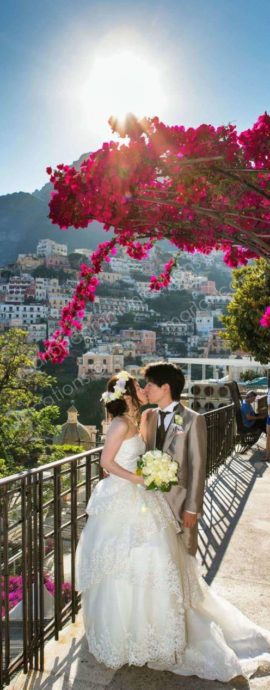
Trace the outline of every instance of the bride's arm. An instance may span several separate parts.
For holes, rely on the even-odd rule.
[[[114,459],[116,455],[127,435],[128,427],[126,420],[119,418],[113,420],[107,433],[104,448],[101,455],[101,465],[108,473],[113,474],[137,484],[144,484],[143,477],[138,476],[134,473],[127,470],[120,466]]]
[[[143,439],[145,442],[146,444],[147,438],[147,431],[148,417],[148,413],[152,411],[151,407],[150,409],[144,410],[144,411],[141,416],[140,427],[140,434]]]

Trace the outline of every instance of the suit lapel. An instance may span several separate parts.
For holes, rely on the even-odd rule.
[[[166,452],[170,445],[174,434],[174,428],[173,417],[172,420],[169,425],[168,430],[167,428],[166,435],[164,441],[163,447],[163,451]]]
[[[174,415],[177,414],[181,414],[182,417],[183,415],[183,423],[184,421],[184,414],[185,408],[179,403],[176,408],[174,412],[174,414],[167,430],[163,446],[163,451],[166,452],[170,445],[172,441],[175,432],[174,419]]]
[[[156,436],[157,432],[158,414],[157,410],[153,409],[150,418],[149,430],[148,439],[148,445],[149,449],[153,449],[156,448]]]
[[[148,442],[148,449],[156,449],[156,440],[158,421],[158,410],[153,408],[149,421]],[[166,452],[170,445],[173,438],[175,432],[174,421],[174,415],[172,420],[167,430],[163,446],[163,451]],[[183,426],[185,429],[185,415],[185,408],[180,401],[175,410],[174,414],[180,414],[183,418]]]

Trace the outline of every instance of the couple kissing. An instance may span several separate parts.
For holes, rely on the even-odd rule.
[[[146,451],[157,449],[169,454],[178,463],[178,484],[172,487],[166,495],[167,500],[175,518],[181,527],[186,548],[191,555],[195,555],[197,549],[198,533],[198,520],[202,513],[205,479],[207,447],[207,431],[204,417],[181,404],[180,399],[185,383],[184,375],[180,369],[171,363],[163,362],[150,363],[144,370],[145,385],[143,389],[137,380],[124,371],[113,376],[108,383],[108,391],[101,397],[107,406],[110,418],[114,418],[118,414],[123,416],[122,423],[123,431],[128,433],[133,424],[139,430],[146,447]],[[125,401],[126,411],[122,412],[123,404],[122,391],[125,386]],[[140,406],[147,405],[156,406],[145,410],[140,415]],[[128,423],[125,427],[124,420]],[[110,469],[105,467],[105,471]]]

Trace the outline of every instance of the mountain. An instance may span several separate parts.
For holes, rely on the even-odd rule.
[[[50,193],[52,188],[51,184],[47,183],[39,190],[35,190],[33,194],[21,192],[0,196],[0,267],[15,262],[19,253],[33,253],[40,239],[49,238],[57,242],[67,244],[70,252],[78,247],[93,249],[102,241],[108,240],[112,233],[105,233],[99,223],[94,222],[86,229],[77,230],[73,228],[62,230],[57,226],[52,224],[48,218]],[[88,154],[84,154],[73,165],[78,168],[80,163]]]

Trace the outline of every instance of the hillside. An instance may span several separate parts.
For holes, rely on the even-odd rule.
[[[15,262],[19,253],[30,253],[34,251],[39,240],[45,238],[49,238],[61,243],[67,244],[70,252],[78,247],[94,249],[100,241],[104,241],[111,235],[104,232],[101,225],[94,221],[88,229],[76,230],[72,228],[65,230],[60,230],[58,226],[52,225],[48,217],[48,204],[52,185],[46,183],[41,190],[35,190],[32,194],[21,192],[0,196],[0,267]],[[73,164],[77,167],[86,154]]]

